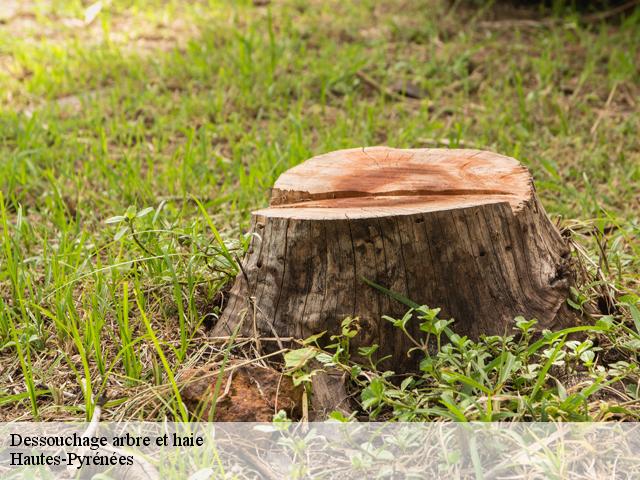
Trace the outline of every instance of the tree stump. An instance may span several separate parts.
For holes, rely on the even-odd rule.
[[[344,317],[359,317],[361,332],[354,340],[356,346],[378,344],[380,356],[391,355],[389,367],[399,372],[415,369],[415,361],[406,355],[412,346],[404,334],[380,317],[384,315],[400,317],[408,307],[362,281],[368,279],[419,304],[442,308],[440,318],[454,318],[453,331],[476,339],[481,334],[504,334],[512,331],[514,317],[537,318],[540,327],[552,329],[569,325],[573,320],[564,306],[571,284],[570,249],[539,203],[529,171],[515,159],[489,152],[465,149],[400,149],[373,147],[338,151],[315,157],[283,173],[273,187],[270,207],[252,213],[252,229],[255,234],[224,311],[213,333],[228,336],[241,321],[240,334],[303,338],[327,330],[326,338],[339,332]],[[415,337],[421,337],[416,321],[408,327]]]

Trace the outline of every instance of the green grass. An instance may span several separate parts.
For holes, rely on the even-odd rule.
[[[281,172],[315,154],[345,147],[382,144],[399,147],[448,145],[489,149],[516,157],[531,169],[543,204],[552,217],[571,232],[588,274],[572,301],[581,304],[639,292],[640,275],[640,124],[639,103],[640,9],[603,21],[584,21],[578,12],[558,6],[546,22],[518,24],[511,9],[473,8],[460,1],[451,9],[448,2],[276,2],[260,8],[249,2],[111,1],[88,27],[69,20],[85,18],[81,1],[26,2],[0,25],[0,239],[0,419],[48,419],[90,418],[96,397],[107,394],[107,418],[186,418],[178,387],[190,367],[225,359],[225,346],[208,343],[206,326],[219,310],[219,292],[237,273],[236,257],[242,255],[250,209],[265,205],[270,187]],[[611,329],[588,334],[597,347],[592,364],[571,363],[593,384],[619,360],[636,366],[639,341],[637,298],[627,296],[611,315]],[[497,395],[496,385],[477,384],[484,366],[471,362],[473,371],[454,369],[454,376],[400,397],[440,408],[449,397],[448,413],[426,415],[429,419],[465,411],[455,391],[472,397],[485,388]],[[525,405],[499,408],[517,418],[539,418],[548,404],[569,399],[550,373],[521,382]],[[398,81],[415,83],[424,93],[423,100],[398,99],[361,81],[362,72],[389,89]],[[626,405],[618,416],[637,416],[640,397],[629,370],[622,393],[605,401]],[[590,409],[565,413],[550,409],[545,418],[599,418]],[[393,415],[394,407],[382,402],[363,406],[363,414]],[[571,354],[567,338],[557,338],[544,348]],[[522,366],[502,379],[512,393]],[[513,339],[508,351],[517,357],[525,347]],[[461,347],[493,355],[491,345]],[[378,371],[385,392],[398,390]],[[401,418],[420,416],[409,408],[396,411]],[[365,396],[376,386],[354,382]],[[475,418],[496,418],[480,408]],[[586,402],[603,402],[590,393]]]

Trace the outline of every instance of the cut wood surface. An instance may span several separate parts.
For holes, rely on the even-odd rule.
[[[564,327],[574,321],[564,306],[572,280],[569,248],[542,208],[536,196],[530,172],[515,159],[486,151],[445,149],[400,149],[372,147],[338,151],[315,157],[283,173],[274,185],[270,207],[253,213],[252,226],[254,237],[225,309],[213,332],[228,336],[240,322],[242,334],[305,338],[326,330],[329,335],[339,333],[341,321],[348,316],[360,318],[361,332],[354,340],[356,346],[378,343],[380,356],[391,355],[388,366],[400,372],[415,368],[415,360],[406,353],[413,346],[404,334],[382,319],[382,315],[401,316],[408,307],[364,282],[366,278],[419,304],[442,308],[441,318],[456,318],[452,328],[461,335],[501,334],[511,332],[514,317],[536,318],[542,328]],[[408,329],[416,337],[422,337],[414,321]]]
[[[423,149],[405,150],[382,147],[372,147],[338,151],[316,157],[285,172],[277,181],[272,191],[271,208],[257,212],[264,215],[297,218],[339,218],[345,215],[368,216],[384,216],[389,214],[388,208],[411,211],[438,210],[454,207],[507,201],[514,209],[530,196],[531,178],[527,169],[515,160],[492,153],[475,150]]]

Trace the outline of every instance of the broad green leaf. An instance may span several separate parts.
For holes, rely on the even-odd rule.
[[[307,345],[315,343],[316,341],[326,334],[326,331],[324,331],[306,338],[303,342],[304,345]]]
[[[370,384],[361,392],[362,406],[366,409],[370,409],[378,405],[382,401],[384,393],[384,383],[379,379],[377,378],[372,380]]]
[[[140,211],[136,214],[136,217],[139,218],[143,217],[154,211],[154,208],[152,207],[148,207]]]
[[[294,370],[298,369],[304,366],[307,362],[315,357],[317,353],[317,349],[310,347],[306,347],[300,349],[294,350],[287,352],[284,356],[285,362],[285,366],[287,369]]]
[[[109,224],[119,223],[126,220],[126,217],[121,215],[117,215],[109,218],[104,221],[104,223]]]

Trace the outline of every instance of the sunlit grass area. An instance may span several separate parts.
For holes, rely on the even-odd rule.
[[[180,396],[188,371],[246,352],[209,336],[246,246],[250,210],[266,205],[271,185],[282,171],[316,154],[341,148],[383,144],[396,147],[465,147],[492,150],[520,159],[531,170],[544,208],[572,240],[581,280],[570,301],[574,308],[587,310],[583,337],[549,336],[539,345],[534,325],[513,322],[515,339],[486,339],[474,345],[449,343],[417,377],[407,382],[386,376],[372,365],[355,366],[341,352],[333,362],[354,373],[350,392],[362,418],[523,420],[637,418],[640,405],[638,358],[640,343],[640,159],[640,7],[609,16],[562,6],[526,9],[502,2],[480,7],[472,2],[380,2],[298,1],[248,2],[106,1],[94,4],[78,1],[7,2],[0,15],[0,419],[89,419],[98,398],[106,396],[105,417],[116,419],[193,419]]]

